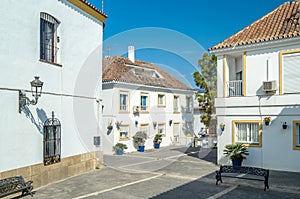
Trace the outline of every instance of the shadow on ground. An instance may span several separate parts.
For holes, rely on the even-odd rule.
[[[174,150],[179,151],[188,155],[189,156],[200,159],[217,164],[217,149],[215,148],[210,149],[210,148],[191,147],[181,147],[183,148],[178,148],[172,149],[170,150]]]

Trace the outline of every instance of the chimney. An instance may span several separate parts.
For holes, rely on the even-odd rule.
[[[130,61],[134,63],[135,61],[135,57],[134,46],[128,46],[128,57]]]

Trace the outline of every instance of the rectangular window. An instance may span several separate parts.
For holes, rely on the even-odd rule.
[[[119,140],[129,140],[130,138],[130,133],[129,135],[130,130],[129,129],[129,125],[123,124],[118,127],[120,127],[119,132]]]
[[[300,150],[300,121],[293,121],[293,149],[296,150]]]
[[[140,127],[140,131],[142,131],[146,133],[148,138],[150,137],[150,131],[149,124],[141,124]]]
[[[187,136],[192,136],[193,134],[193,125],[192,121],[185,121],[185,129],[184,129],[186,137]]]
[[[187,97],[186,100],[186,112],[190,112],[191,113],[193,109],[193,98],[191,97]]]
[[[233,133],[234,139],[233,141],[237,143],[244,143],[249,145],[250,146],[256,146],[261,147],[261,121],[233,121]]]
[[[178,113],[179,111],[179,96],[174,96],[173,101],[173,112],[174,112]]]
[[[52,63],[58,63],[58,55],[59,47],[58,49],[59,38],[57,34],[57,31],[59,24],[58,20],[46,13],[40,13],[40,60],[41,60]]]
[[[166,97],[165,99],[165,94],[158,94],[158,106],[161,107],[165,107],[165,101]]]
[[[141,93],[141,112],[149,112],[149,94],[147,93]]]
[[[284,93],[296,93],[300,92],[300,75],[298,71],[300,71],[300,53],[289,53],[291,54],[287,54],[283,55],[282,62],[283,60],[283,89]]]
[[[180,141],[181,131],[180,127],[180,123],[174,123],[173,126],[173,133],[174,141],[172,142],[178,143]]]
[[[158,132],[156,133],[161,134],[163,134],[161,135],[166,136],[166,124],[164,123],[158,123],[158,128],[157,126]]]
[[[129,97],[128,97],[129,95],[127,91],[120,91],[120,97],[119,95],[120,99],[120,105],[119,109],[122,113],[122,111],[124,112],[128,112],[129,108],[128,110],[129,104]]]

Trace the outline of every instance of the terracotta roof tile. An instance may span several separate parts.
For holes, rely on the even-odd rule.
[[[127,58],[119,56],[114,56],[112,57],[105,57],[103,60],[103,64],[102,73],[103,71],[102,80],[104,82],[108,82],[115,81],[132,83],[137,84],[153,86],[167,88],[171,88],[189,90],[193,89],[189,87],[163,70],[159,67],[151,63],[146,62],[137,60],[133,63]],[[131,66],[136,66],[142,69],[152,69],[162,76],[162,78],[159,78],[150,76],[140,75],[136,74]]]
[[[220,43],[214,46],[209,49],[210,51],[225,48],[261,42],[275,40],[279,39],[292,37],[296,37],[300,35],[300,7],[298,2],[287,2],[283,4],[271,12],[242,30]]]

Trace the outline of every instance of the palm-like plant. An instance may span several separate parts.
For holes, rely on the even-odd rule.
[[[245,155],[249,155],[249,152],[247,151],[247,147],[246,147],[241,143],[235,143],[237,144],[232,144],[226,145],[224,150],[223,151],[226,156],[226,157],[230,157],[231,160],[241,160],[246,159]]]

